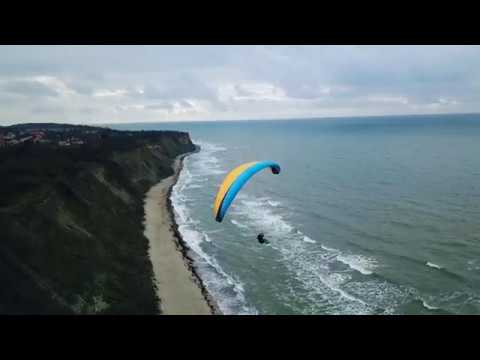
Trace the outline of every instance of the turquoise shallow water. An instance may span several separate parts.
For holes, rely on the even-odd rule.
[[[186,158],[184,170],[171,196],[180,230],[195,254],[196,265],[206,285],[225,313],[250,314],[480,314],[480,115],[450,115],[442,116],[355,118],[336,119],[142,124],[116,125],[119,129],[175,129],[189,131],[193,141],[201,146],[201,152]],[[216,191],[227,171],[243,162],[254,160],[275,160],[283,167],[280,176],[267,171],[259,174],[244,187],[221,224],[214,221],[211,210]],[[261,230],[271,242],[269,246],[259,245],[255,238]]]

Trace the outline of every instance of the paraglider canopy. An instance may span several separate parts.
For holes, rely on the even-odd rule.
[[[243,164],[232,170],[224,179],[217,193],[213,208],[213,214],[216,221],[221,222],[223,219],[228,209],[236,196],[245,183],[254,175],[265,168],[271,168],[272,174],[279,174],[281,170],[279,165],[275,162],[271,161],[257,161]]]

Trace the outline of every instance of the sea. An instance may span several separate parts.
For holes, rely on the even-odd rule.
[[[308,119],[149,123],[126,124],[110,126],[119,129],[142,130],[173,130],[188,131],[194,143],[200,146],[200,151],[186,158],[182,172],[171,196],[180,232],[193,253],[196,268],[207,288],[224,314],[319,314],[344,315],[367,314],[390,315],[413,314],[480,314],[480,115],[446,115]],[[257,174],[243,187],[221,223],[216,222],[212,213],[213,202],[219,186],[227,173],[243,162],[272,159],[280,164],[282,173],[275,175],[268,169]],[[260,244],[255,238],[262,231],[270,244]]]

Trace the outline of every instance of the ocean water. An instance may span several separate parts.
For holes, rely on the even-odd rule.
[[[114,126],[120,129],[171,129],[189,131],[194,142],[201,146],[201,151],[188,157],[178,182],[173,190],[172,199],[181,233],[195,254],[195,263],[206,286],[225,314],[480,314],[480,115],[442,115],[335,119],[135,124]],[[222,223],[217,223],[212,216],[212,206],[217,189],[226,173],[239,164],[254,160],[275,160],[282,166],[282,173],[274,176],[269,170],[257,174],[240,192]],[[261,246],[255,238],[262,231],[271,244]]]

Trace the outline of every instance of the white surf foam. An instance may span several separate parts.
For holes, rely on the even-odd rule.
[[[188,167],[191,171],[195,172],[195,177],[200,181],[204,181],[209,180],[204,177],[209,177],[226,173],[226,170],[221,168],[220,160],[214,155],[219,152],[223,152],[227,150],[225,147],[215,144],[208,143],[200,141],[193,141],[201,147],[200,152],[196,153],[185,159],[185,163],[188,163]],[[196,161],[192,161],[193,158]]]
[[[331,252],[338,252],[338,250],[332,248],[326,247],[328,246],[321,245],[321,248],[324,250]]]
[[[395,314],[397,310],[401,305],[411,301],[412,298],[417,298],[417,294],[415,289],[398,285],[394,285],[388,282],[375,279],[364,281],[351,281],[344,285],[344,289],[361,297],[364,302],[370,305],[368,310],[374,313],[387,315]]]
[[[304,236],[303,239],[304,242],[311,243],[316,243],[316,241],[307,236]]]
[[[277,201],[269,200],[267,200],[267,202],[270,206],[275,207],[277,207],[281,205],[281,202]]]
[[[364,275],[371,275],[376,266],[376,262],[373,259],[358,255],[338,255],[337,260],[347,265],[352,269],[357,271]]]
[[[478,259],[467,260],[467,270],[469,271],[473,271],[480,270],[480,263]]]
[[[248,224],[248,228],[253,228],[259,231],[265,231],[271,242],[272,247],[282,255],[284,264],[292,272],[292,276],[300,282],[307,292],[307,296],[312,302],[311,313],[319,312],[314,305],[322,303],[322,311],[333,313],[370,313],[371,309],[370,305],[344,288],[344,284],[351,280],[351,274],[347,272],[340,273],[331,269],[332,263],[341,252],[337,250],[323,247],[321,252],[313,252],[307,246],[315,241],[300,231],[294,228],[286,219],[287,214],[283,214],[262,199],[256,199],[245,195],[231,208],[230,215],[234,221]],[[350,268],[357,267],[364,273],[368,272],[367,266],[373,267],[373,262],[358,257],[349,259]]]
[[[428,304],[425,300],[421,299],[422,303],[422,304],[426,309],[431,310],[438,310],[439,308]]]
[[[202,249],[201,244],[206,235],[186,227],[178,227],[188,245],[194,252],[199,257],[194,260],[202,262],[208,266],[208,270],[201,267],[197,263],[197,268],[206,270],[201,273],[202,279],[207,289],[215,298],[223,314],[257,314],[256,310],[246,305],[246,301],[244,295],[244,287],[243,283],[229,274],[226,273],[214,258],[210,256]]]
[[[195,184],[193,184],[189,185],[186,189],[194,189],[203,188],[203,186]]]
[[[242,229],[248,229],[248,226],[237,221],[233,219],[229,221],[231,221],[232,225],[233,224],[238,227]]]
[[[205,232],[203,233],[205,241],[210,242],[212,242],[212,239],[209,237],[207,232]]]
[[[444,268],[436,264],[430,262],[426,262],[426,265],[433,268],[437,269],[441,269]]]
[[[314,245],[317,241],[295,228],[289,220],[288,206],[269,197],[253,198],[247,191],[239,194],[229,211],[229,222],[243,231],[247,229],[257,232],[265,232],[271,243],[271,248],[279,254],[278,259],[289,271],[296,287],[300,285],[303,298],[308,302],[308,306],[295,305],[298,298],[298,289],[291,287],[290,304],[293,310],[300,313],[361,314],[374,313],[378,306],[383,307],[386,313],[393,313],[396,305],[404,300],[405,293],[402,289],[394,287],[390,284],[380,282],[373,277],[361,276],[362,281],[352,281],[362,275],[370,275],[376,266],[375,259],[347,253],[322,245]],[[210,236],[200,228],[200,224],[191,225],[194,220],[189,213],[184,192],[188,192],[188,187],[181,192],[172,192],[172,202],[175,209],[181,213],[178,222],[184,221],[180,230],[185,240],[199,258],[200,274],[207,288],[217,301],[222,312],[229,314],[254,314],[258,311],[246,302],[244,284],[232,274],[226,273],[213,256],[205,251],[215,240],[215,236]],[[218,175],[226,172],[214,154],[227,149],[206,143],[200,143],[202,151],[186,158],[185,167],[188,171],[185,181],[190,183],[211,182],[220,179]],[[345,270],[338,270],[339,261],[348,266]],[[277,295],[280,301],[289,296],[284,292]],[[183,170],[177,185],[181,188]],[[178,202],[173,201],[177,197]]]
[[[206,233],[211,234],[219,233],[223,232],[223,229],[218,229],[214,230],[206,231]]]
[[[268,208],[265,209],[264,202],[258,199],[253,199],[249,198],[246,200],[239,199],[240,201],[232,205],[231,209],[231,213],[239,215],[248,218],[249,222],[253,223],[253,225],[260,229],[269,229],[269,233],[278,236],[282,236],[286,234],[293,235],[294,228],[283,219],[281,215],[275,213]]]
[[[212,239],[208,234],[212,234],[217,231],[205,232],[200,227],[200,222],[192,216],[187,205],[188,199],[185,193],[190,189],[198,188],[193,183],[207,181],[210,176],[226,172],[220,166],[219,161],[213,154],[220,151],[226,151],[224,147],[213,144],[200,142],[201,151],[188,157],[184,161],[184,166],[177,182],[172,190],[171,199],[178,228],[184,240],[193,253],[195,264],[205,286],[211,295],[215,298],[222,313],[227,314],[256,314],[257,312],[255,308],[247,304],[244,294],[244,285],[240,280],[225,272],[214,257],[210,256],[202,247],[202,243],[211,243]]]
[[[227,151],[226,147],[222,145],[203,141],[198,139],[194,139],[193,142],[201,147],[201,152],[207,153],[210,152],[218,152]]]
[[[373,271],[377,266],[377,262],[375,259],[357,254],[350,254],[342,253],[340,250],[321,245],[322,249],[334,255],[336,260],[346,265],[351,269],[359,272],[364,275],[372,275]]]

